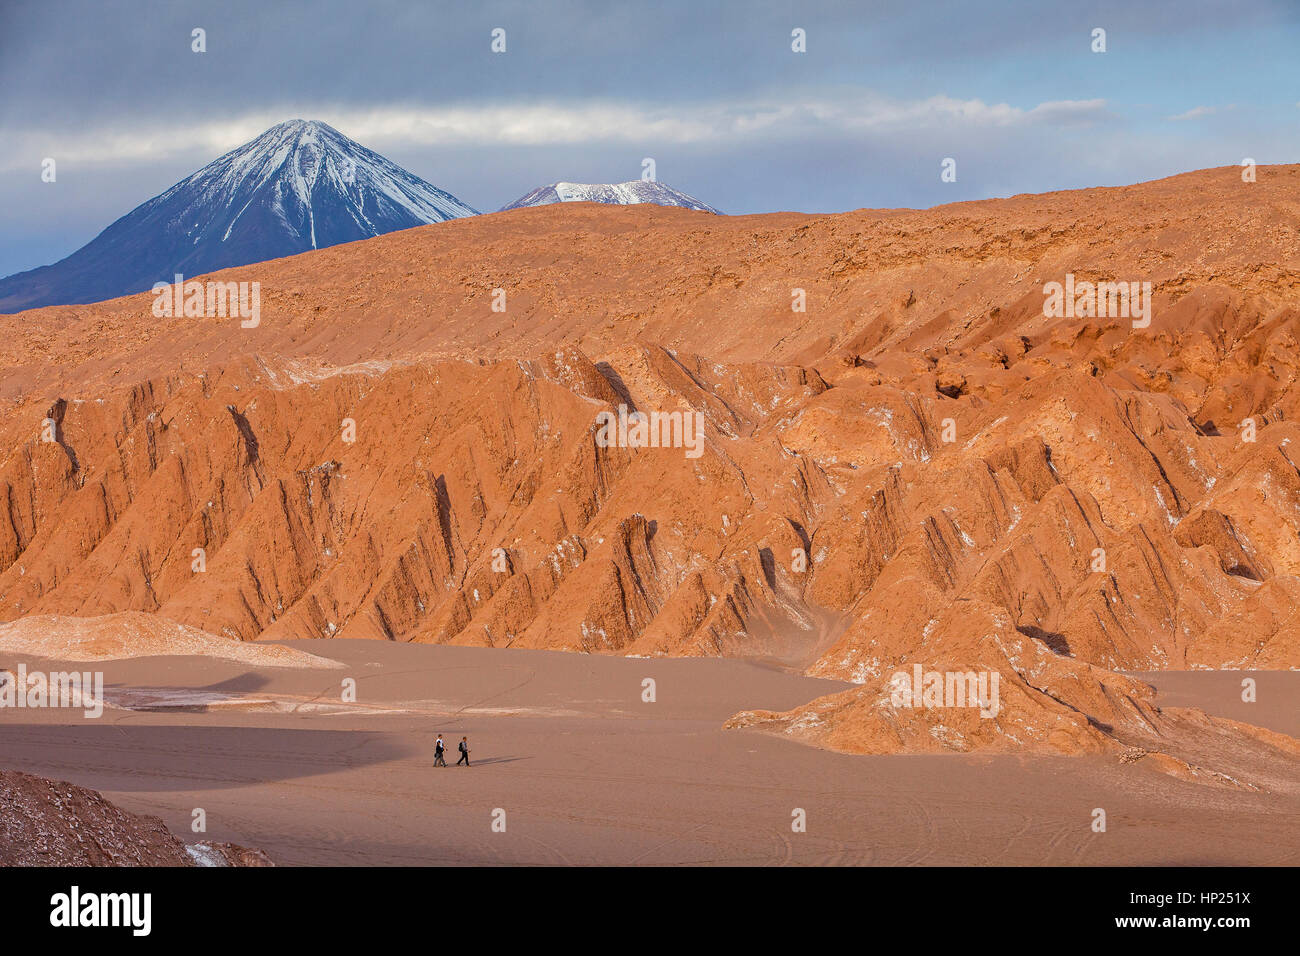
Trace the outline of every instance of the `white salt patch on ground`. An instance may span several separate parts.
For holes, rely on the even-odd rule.
[[[198,867],[227,867],[230,865],[222,855],[210,847],[197,845],[186,845],[185,850]]]
[[[241,641],[216,635],[157,615],[140,612],[121,612],[102,616],[84,618],[50,615],[32,615],[0,626],[0,651],[65,661],[103,661],[155,656],[205,656],[265,667],[320,668],[340,668],[340,663],[305,652],[277,645]]]

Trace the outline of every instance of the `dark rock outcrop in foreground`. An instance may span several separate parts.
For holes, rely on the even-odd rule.
[[[171,834],[160,818],[133,814],[116,807],[96,791],[62,781],[56,781],[16,771],[0,770],[0,866],[273,866],[264,853],[227,843],[201,842],[190,847]]]

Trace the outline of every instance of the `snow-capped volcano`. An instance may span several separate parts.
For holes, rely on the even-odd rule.
[[[636,180],[617,184],[584,184],[561,182],[538,187],[519,199],[503,207],[500,211],[563,202],[590,202],[627,205],[643,203],[651,203],[664,206],[677,206],[717,214],[718,210],[690,196],[659,182]]]
[[[371,237],[406,228],[477,214],[471,207],[322,123],[297,119],[274,126],[250,142],[226,154],[119,219],[88,244],[60,262],[0,280],[0,312],[47,305],[91,302],[146,290],[156,281],[170,281],[177,272],[187,277]]]

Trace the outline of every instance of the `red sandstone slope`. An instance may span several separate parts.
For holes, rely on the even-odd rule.
[[[906,211],[720,218],[655,207],[552,206],[442,224],[220,274],[262,284],[261,325],[243,330],[236,319],[154,319],[150,295],[0,318],[0,621],[31,614],[97,615],[139,609],[236,639],[347,636],[631,653],[770,656],[875,688],[900,666],[1002,668],[1014,706],[1004,721],[971,726],[944,746],[992,746],[982,737],[1070,751],[1127,746],[1123,724],[1160,725],[1144,689],[1109,671],[1147,668],[1300,667],[1300,472],[1297,468],[1297,291],[1300,287],[1300,167],[1266,167],[1247,185],[1235,169],[1209,170],[1148,184]],[[1142,330],[1125,318],[1044,318],[1043,283],[1075,277],[1153,283],[1154,321]],[[600,447],[596,415],[620,406],[700,413],[703,449]],[[824,738],[849,749],[929,747],[937,718],[921,712],[924,731]],[[40,441],[45,418],[56,420],[58,442]],[[791,311],[792,289],[806,291],[807,312]],[[506,290],[506,312],[491,311],[496,288]]]

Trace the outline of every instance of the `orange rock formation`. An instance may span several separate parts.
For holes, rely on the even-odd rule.
[[[789,714],[736,717],[852,751],[1022,748],[1069,752],[1120,749],[1163,726],[1147,685],[1114,672],[1166,668],[1293,668],[1300,665],[1300,390],[1300,166],[1263,167],[1248,185],[1231,166],[1149,183],[904,211],[726,217],[651,206],[554,205],[444,223],[217,274],[219,280],[261,282],[261,321],[255,329],[228,318],[154,318],[151,295],[0,316],[0,619],[140,611],[237,640],[343,636],[648,655],[760,656],[864,686]],[[918,663],[929,669],[1001,673],[1000,716],[891,707],[887,682]],[[1129,317],[1045,317],[1045,284],[1073,281],[1151,282],[1151,324],[1136,328]],[[618,408],[702,415],[703,452],[603,446],[596,416]]]

